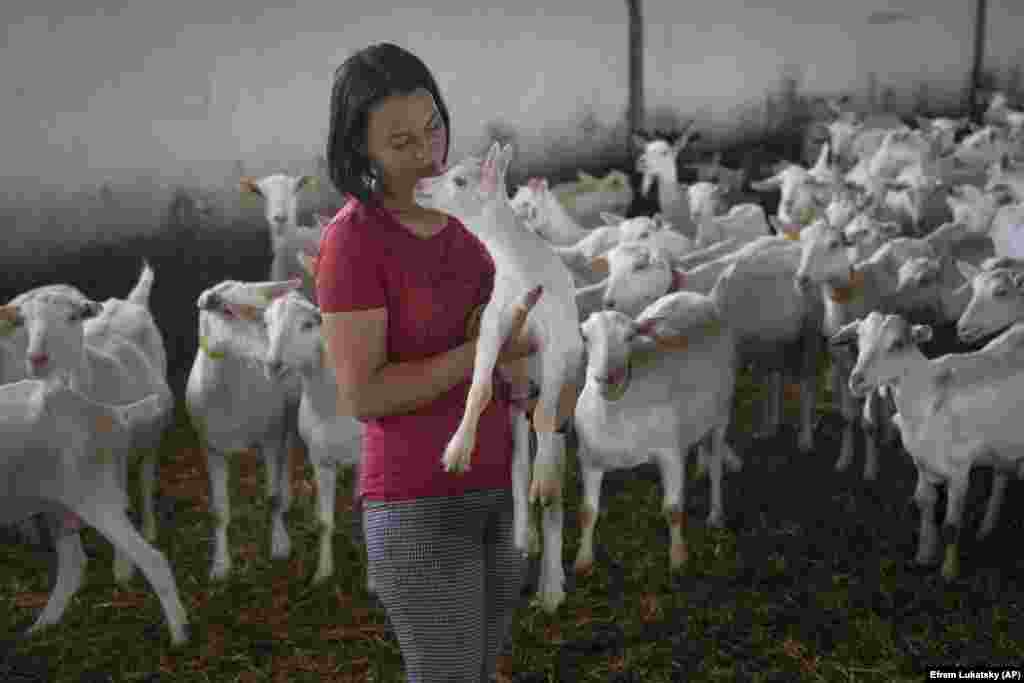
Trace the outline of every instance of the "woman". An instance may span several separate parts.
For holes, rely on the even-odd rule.
[[[327,157],[331,182],[348,200],[324,231],[318,262],[317,292],[327,353],[338,377],[339,408],[366,423],[359,486],[370,577],[394,627],[410,682],[458,681],[487,683],[492,677],[519,598],[525,564],[512,542],[511,458],[513,443],[508,397],[497,393],[482,415],[471,469],[462,475],[444,472],[441,457],[463,414],[475,356],[474,314],[488,300],[493,287],[494,264],[483,244],[454,217],[419,207],[413,200],[417,181],[440,173],[447,161],[449,113],[432,75],[418,58],[394,44],[377,44],[355,53],[337,69],[331,97]],[[515,328],[498,362],[518,360],[534,352],[522,328],[528,310],[520,310]]]

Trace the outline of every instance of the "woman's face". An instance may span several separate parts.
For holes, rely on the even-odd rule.
[[[439,174],[446,144],[446,133],[441,116],[430,93],[424,89],[420,89],[411,94],[387,96],[370,112],[368,118],[367,145],[368,156],[378,164],[384,176],[383,180],[387,193],[398,196],[411,195],[416,182],[421,179]]]

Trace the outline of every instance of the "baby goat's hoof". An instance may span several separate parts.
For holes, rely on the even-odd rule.
[[[444,454],[442,462],[446,472],[462,473],[468,470],[471,458],[472,450],[472,444],[465,444],[465,441],[454,439],[449,445]]]

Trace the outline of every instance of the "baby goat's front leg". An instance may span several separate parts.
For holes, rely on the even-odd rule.
[[[517,323],[521,323],[541,293],[541,287],[536,287],[510,303],[507,296],[493,296],[483,311],[474,364],[472,383],[468,393],[464,415],[456,432],[448,444],[442,459],[446,471],[462,472],[468,470],[472,452],[475,448],[476,432],[480,417],[493,396],[492,376],[501,350]]]

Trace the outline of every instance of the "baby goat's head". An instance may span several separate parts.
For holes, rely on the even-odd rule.
[[[421,207],[440,211],[454,216],[469,227],[471,222],[482,215],[487,207],[496,204],[509,208],[505,181],[507,169],[511,159],[512,148],[509,144],[502,149],[498,142],[494,142],[484,160],[474,157],[465,158],[440,175],[420,180],[415,189],[415,202]]]

